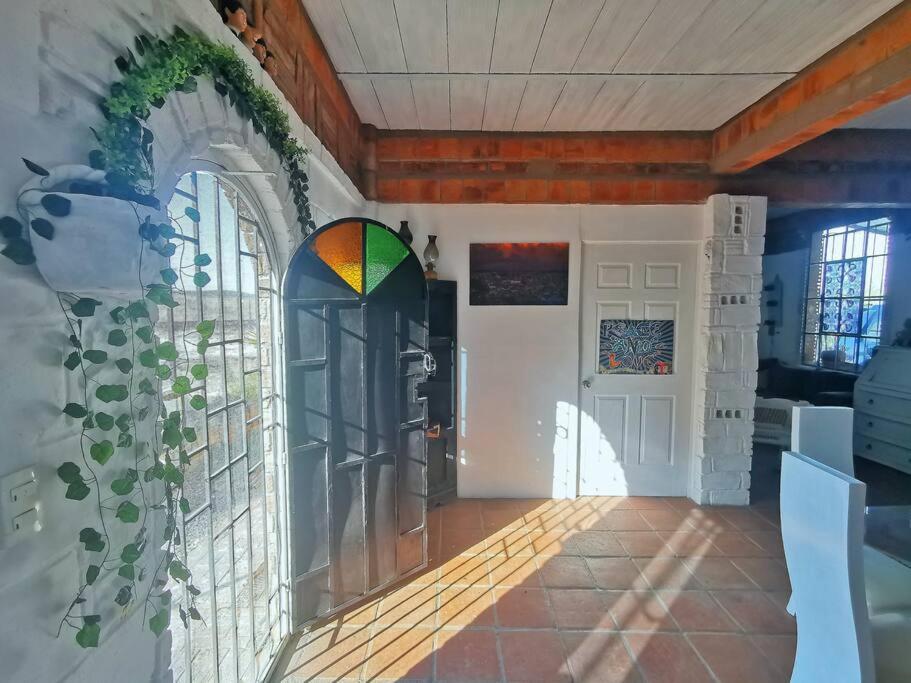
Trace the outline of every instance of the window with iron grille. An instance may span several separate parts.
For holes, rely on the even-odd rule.
[[[887,217],[819,230],[813,235],[810,250],[804,319],[802,359],[805,364],[859,373],[880,343],[883,327],[887,264],[891,223]]]

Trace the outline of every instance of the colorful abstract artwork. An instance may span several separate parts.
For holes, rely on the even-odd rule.
[[[520,305],[566,305],[568,298],[569,264],[569,242],[547,243],[530,242],[526,243],[472,243],[469,247],[469,306]]]
[[[674,339],[674,320],[646,320],[608,319],[600,321],[599,340],[599,374],[633,374],[664,375],[673,373]]]

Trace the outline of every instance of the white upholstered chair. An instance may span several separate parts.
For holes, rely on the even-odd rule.
[[[866,603],[863,553],[865,484],[799,453],[785,452],[782,459],[781,500],[781,529],[786,560],[794,592],[793,603],[797,619],[797,649],[791,683],[894,683],[911,681],[911,613],[895,612],[869,616]]]
[[[853,446],[853,407],[795,406],[792,411],[791,428],[791,451],[801,453],[819,462],[850,476],[854,477]]]

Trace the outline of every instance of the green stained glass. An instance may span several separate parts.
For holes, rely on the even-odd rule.
[[[365,288],[368,294],[373,290],[404,260],[408,253],[408,248],[391,232],[377,225],[367,224]]]

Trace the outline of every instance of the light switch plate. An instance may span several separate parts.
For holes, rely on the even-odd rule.
[[[37,473],[35,467],[28,467],[0,478],[0,512],[5,547],[40,532],[43,523]]]

